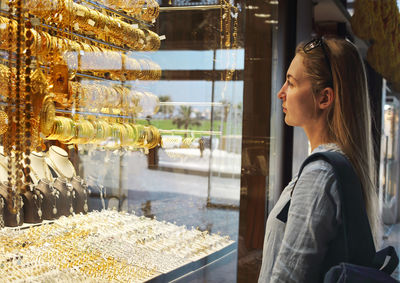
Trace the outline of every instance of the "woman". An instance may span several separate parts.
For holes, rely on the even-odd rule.
[[[380,227],[377,209],[377,198],[374,184],[375,180],[371,128],[370,109],[365,70],[361,57],[353,44],[343,39],[330,38],[314,40],[306,44],[300,44],[296,50],[296,54],[287,72],[287,80],[277,95],[281,99],[286,124],[303,128],[308,138],[313,153],[324,151],[338,151],[346,155],[355,169],[363,187],[363,195],[371,228],[377,245],[378,233]],[[340,202],[332,166],[323,160],[318,160],[306,165],[299,179],[295,176],[282,193],[278,201],[268,217],[264,242],[263,261],[258,282],[320,282],[325,271],[324,260],[329,248],[329,244],[336,237],[341,220],[340,209]],[[286,224],[276,218],[290,199],[291,201]],[[293,189],[295,181],[297,186]]]

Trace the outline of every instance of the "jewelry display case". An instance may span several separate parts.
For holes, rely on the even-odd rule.
[[[199,2],[140,0],[13,0],[0,2],[0,132],[1,136],[0,169],[0,276],[5,281],[92,282],[168,282],[174,280],[217,280],[224,273],[228,281],[236,279],[240,187],[244,64],[244,3],[224,0]]]

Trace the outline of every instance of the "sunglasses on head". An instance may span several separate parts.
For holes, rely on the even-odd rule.
[[[329,69],[331,77],[331,82],[333,82],[333,78],[330,60],[329,59],[327,51],[328,46],[326,44],[323,37],[319,38],[317,38],[310,41],[304,45],[303,50],[306,54],[310,53],[313,49],[320,47],[322,48],[324,54],[325,60]]]

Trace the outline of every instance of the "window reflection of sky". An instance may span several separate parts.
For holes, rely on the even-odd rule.
[[[155,62],[160,65],[162,70],[204,70],[213,70],[213,64],[214,50],[195,51],[189,50],[161,50],[156,52],[146,54]],[[152,91],[159,96],[169,95],[172,101],[177,102],[211,102],[212,98],[212,81],[177,81],[170,81],[160,80],[153,83],[151,87]],[[223,100],[229,101],[230,103],[237,104],[242,102],[243,81],[214,81],[214,102],[219,102]],[[216,59],[215,70],[225,70],[233,68],[239,70],[244,70],[244,49],[238,49],[234,50],[216,50]]]
[[[213,64],[214,50],[208,50],[196,51],[188,50],[160,50],[153,53],[144,53],[148,56],[155,62],[160,65],[162,70],[213,70]],[[215,70],[222,70],[234,68],[238,70],[244,70],[244,49],[236,49],[232,50],[216,50],[216,59]],[[136,51],[130,55],[134,57],[139,55]]]
[[[151,88],[153,93],[159,96],[165,96],[167,95],[171,97],[171,101],[178,102],[212,102],[212,81],[165,81],[161,80],[154,82]],[[235,104],[242,103],[243,81],[216,81],[214,85],[215,88],[214,93],[214,102],[218,102],[225,100]]]

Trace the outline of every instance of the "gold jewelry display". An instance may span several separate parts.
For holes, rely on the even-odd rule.
[[[55,116],[54,122],[51,132],[46,138],[48,140],[57,140],[63,143],[70,144],[101,144],[108,141],[112,141],[113,142],[106,147],[111,148],[116,148],[122,146],[132,146],[136,148],[145,148],[150,149],[155,147],[161,143],[161,136],[159,130],[153,126],[145,126],[136,124],[122,123],[110,123],[101,119],[95,120],[83,120],[75,121],[70,118],[59,116]]]
[[[15,83],[15,77],[16,71],[12,64],[12,60],[8,60],[7,77],[7,100],[6,113],[9,118],[9,130],[8,130],[4,140],[4,152],[7,159],[7,170],[8,178],[7,184],[10,188],[12,186],[15,179],[14,173],[12,169],[12,158],[11,154],[12,146],[14,143],[14,137],[12,127],[14,124],[13,118],[14,116],[14,111],[13,106],[15,105],[14,101]],[[17,23],[12,18],[12,14],[14,10],[13,2],[9,0],[9,16],[7,28],[7,35],[5,39],[2,39],[2,42],[6,44],[8,48],[8,58],[13,58],[13,48],[15,48],[14,39],[14,34],[17,29]]]
[[[161,136],[159,130],[155,127],[150,125],[150,126],[145,127],[147,134],[146,133],[147,139],[147,144],[144,146],[149,149],[150,149],[154,148],[159,145],[160,145],[161,141]]]
[[[4,200],[1,196],[0,198],[0,213],[1,211],[0,216],[0,229],[5,227],[5,224],[3,214],[4,209],[5,205]]]
[[[76,134],[75,129],[76,131],[76,126],[73,120],[69,118],[61,116],[56,116],[54,120],[52,131],[50,135],[46,137],[46,139],[51,140],[58,140],[61,142],[67,142],[73,138]]]
[[[102,109],[107,109],[111,112],[115,112],[118,110],[121,115],[136,117],[143,117],[156,114],[158,111],[160,106],[160,102],[157,96],[149,92],[139,92],[136,90],[120,85],[109,85],[96,83],[84,84],[77,82],[70,82],[70,95],[77,97],[79,96],[79,106],[81,110],[88,110],[92,112],[102,112]]]
[[[66,282],[144,282],[183,266],[196,261],[230,246],[234,243],[229,237],[188,228],[163,221],[159,221],[141,216],[113,211],[103,210],[58,219],[51,225],[41,225],[19,230],[4,229],[0,230],[0,245],[4,246],[4,253],[0,255],[0,275],[3,280],[8,282],[14,280],[12,276],[18,276],[18,281],[33,282],[43,282],[45,278]]]
[[[143,80],[158,80],[161,76],[161,70],[159,65],[147,59],[140,59],[146,61],[151,68],[147,68],[146,71],[151,70],[142,75],[140,66],[135,58],[128,57],[121,53],[113,50],[106,46],[101,47],[90,45],[85,42],[79,42],[66,38],[61,38],[53,36],[46,32],[42,31],[36,31],[31,29],[29,33],[31,37],[30,41],[32,46],[42,46],[37,49],[37,55],[47,61],[60,63],[69,65],[71,69],[75,69],[83,72],[94,71],[98,74],[110,73],[115,79],[122,80],[134,80],[139,78]],[[136,48],[145,51],[153,51],[159,49],[161,41],[157,34],[149,30],[140,31],[141,37],[145,38],[146,42]],[[5,39],[0,42],[0,48],[15,50],[15,45],[10,45]],[[74,56],[75,52],[80,52],[81,62],[79,66],[73,63],[76,57]],[[11,20],[13,24],[3,24],[7,26],[16,26],[16,20]],[[0,16],[0,22],[4,22],[5,18]],[[140,39],[134,44],[138,45],[141,41]],[[122,69],[121,63],[126,66],[125,69]]]
[[[147,143],[147,132],[145,128],[145,126],[137,124],[138,125],[133,125],[131,126],[135,128],[137,135],[137,136],[136,140],[133,145],[137,148],[145,148],[145,147]]]
[[[159,3],[154,0],[145,0],[146,6],[145,10],[144,8],[141,17],[144,21],[151,22],[155,21],[155,20],[159,15]]]
[[[106,122],[102,120],[90,120],[90,121],[92,124],[93,125],[95,134],[91,141],[94,144],[99,144],[106,140],[107,138],[111,136],[111,129],[110,125]]]
[[[75,126],[75,136],[66,143],[69,144],[84,144],[88,143],[94,139],[95,135],[95,129],[93,125],[90,121],[86,120],[81,120],[74,122]]]
[[[65,28],[67,22],[62,19],[69,18],[69,24],[79,31],[85,32],[101,40],[108,37],[112,38],[113,43],[123,46],[125,45],[135,50],[149,50],[150,46],[154,46],[150,42],[148,38],[144,37],[139,28],[133,26],[115,17],[103,14],[98,11],[74,2],[71,0],[42,0],[46,8],[43,10],[38,10],[36,0],[28,0],[25,7],[34,15],[44,19],[51,18],[60,28]],[[145,19],[152,21],[157,17],[159,12],[158,3],[152,0],[148,8],[149,13],[146,13]],[[61,17],[54,17],[58,10],[62,10]]]
[[[51,131],[52,131],[55,120],[56,115],[55,114],[56,109],[53,101],[52,96],[46,96],[43,101],[40,113],[40,131],[46,136],[50,135]]]
[[[235,63],[236,50],[238,46],[237,42],[238,20],[238,8],[226,0],[220,0],[220,28],[221,32],[220,37],[220,49],[233,49],[232,56],[234,58],[227,58],[227,66],[233,65],[223,73],[221,73],[221,79],[225,81],[231,81],[235,72]],[[233,30],[231,34],[232,24],[232,17],[233,19]]]
[[[7,132],[9,120],[8,122],[8,116],[4,111],[0,111],[0,135],[1,135]]]
[[[136,127],[128,123],[126,123],[122,125],[126,128],[127,136],[127,137],[123,139],[123,140],[121,143],[122,146],[132,146],[137,142],[138,134]]]
[[[9,14],[1,18],[0,49],[4,50],[2,62],[7,62],[8,66],[0,64],[0,90],[7,101],[4,111],[0,111],[0,135],[3,134],[4,152],[7,159],[7,206],[11,212],[18,213],[23,204],[18,196],[26,191],[36,173],[31,168],[31,150],[42,151],[56,141],[69,145],[93,144],[102,149],[119,149],[123,147],[135,150],[142,147],[146,151],[159,145],[161,141],[159,130],[153,126],[145,126],[133,123],[136,118],[155,114],[159,108],[159,98],[148,91],[147,85],[136,85],[137,80],[157,80],[161,78],[161,67],[147,55],[135,51],[154,51],[160,48],[161,40],[157,33],[148,29],[151,25],[144,22],[154,22],[159,15],[159,6],[156,0],[123,0],[126,5],[127,11],[112,11],[107,8],[99,9],[96,4],[70,0],[8,0]],[[114,267],[122,263],[118,261],[104,260]],[[125,15],[136,15],[138,23]],[[120,0],[106,0],[115,5]],[[81,148],[73,147],[80,152]]]
[[[25,69],[23,64],[31,61],[23,62],[23,50],[24,46],[22,4],[22,0],[14,1],[8,1],[9,9],[9,23],[7,28],[8,44],[9,50],[8,54],[9,68],[8,93],[6,109],[6,113],[9,119],[9,124],[7,133],[4,140],[4,152],[8,160],[7,169],[8,173],[7,192],[7,205],[10,212],[19,216],[19,212],[22,207],[22,203],[19,195],[25,191],[24,177],[23,168],[24,170],[22,153],[31,146],[29,132],[25,132],[26,125],[23,116],[24,110],[30,111],[29,102],[26,106],[25,95],[26,88],[24,88],[25,78],[29,80],[30,70],[29,66]],[[13,23],[13,15],[15,12],[16,24]],[[15,70],[12,63],[15,59]],[[12,164],[15,164],[15,170],[13,170]]]

